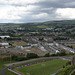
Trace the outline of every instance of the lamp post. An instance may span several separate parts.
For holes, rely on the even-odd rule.
[[[11,59],[11,53],[10,56],[10,64],[12,60]]]
[[[9,61],[11,64],[11,55],[10,51],[8,51],[9,57]]]

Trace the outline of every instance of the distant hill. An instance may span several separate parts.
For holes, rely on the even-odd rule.
[[[75,26],[75,20],[62,20],[58,21],[49,21],[43,22],[31,23],[0,23],[0,26],[2,26],[2,25],[6,27],[30,27],[28,26],[32,27],[31,26],[33,27],[36,26],[34,27],[38,26],[42,26],[55,27],[55,26],[59,27],[63,26],[61,27],[71,26]],[[14,26],[12,26],[12,25],[13,25]]]

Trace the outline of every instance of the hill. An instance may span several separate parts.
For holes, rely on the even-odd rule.
[[[69,26],[70,27],[74,27],[75,25],[75,20],[62,20],[60,21],[48,21],[44,22],[30,23],[0,23],[0,26],[7,27],[17,27],[28,28],[32,29],[33,28],[43,28],[56,27],[65,27]],[[43,27],[40,27],[41,26]]]

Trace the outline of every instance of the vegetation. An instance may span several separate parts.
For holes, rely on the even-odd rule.
[[[45,57],[50,57],[49,53],[48,53],[43,56]]]
[[[45,75],[49,75],[55,73],[61,68],[62,68],[62,66],[66,64],[67,61],[59,60],[54,60],[52,61],[43,63],[30,66],[18,69],[18,71],[19,71],[25,74],[30,73],[32,75],[40,75],[44,74]]]
[[[21,38],[16,37],[18,38],[15,37],[13,38],[6,38],[7,41],[17,40],[21,40]]]
[[[6,67],[5,64],[7,64],[11,62],[9,61],[3,61],[5,62],[0,62],[0,71]],[[6,75],[16,75],[15,74],[7,70],[5,71]],[[17,61],[12,61],[12,63],[16,62]],[[12,74],[10,74],[10,73],[11,73]]]
[[[70,66],[70,65],[66,67],[61,70],[57,75],[69,75],[75,68],[75,64],[74,66]]]
[[[5,73],[7,75],[18,75],[8,70],[6,70]]]
[[[52,56],[50,57],[55,56],[62,56],[71,55],[64,52],[60,52],[62,53],[52,54],[51,55],[48,53],[43,56],[45,57],[49,57]]]
[[[62,53],[53,54],[50,56],[64,56],[68,55],[64,52],[60,52]]]
[[[29,59],[34,58],[38,58],[39,56],[37,54],[33,53],[27,53],[26,58]]]
[[[37,26],[37,28],[50,28],[47,26],[41,25],[43,26]]]

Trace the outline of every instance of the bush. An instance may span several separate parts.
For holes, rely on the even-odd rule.
[[[24,57],[19,57],[15,60],[20,61],[26,60],[26,58]]]
[[[66,66],[71,65],[71,61],[68,61],[66,64]]]
[[[53,54],[50,56],[63,56],[68,55],[64,52],[60,52],[62,53]]]
[[[65,68],[64,64],[63,67],[64,68]]]
[[[13,60],[17,60],[18,56],[14,55],[12,55],[11,58]]]
[[[47,54],[44,55],[44,57],[49,57],[50,56],[48,52]]]

